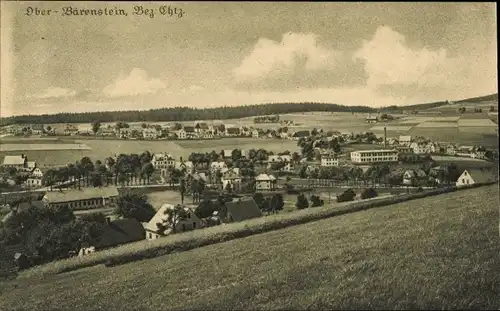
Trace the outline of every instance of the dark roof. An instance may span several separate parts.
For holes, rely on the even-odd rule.
[[[238,134],[240,133],[240,129],[238,128],[227,128],[227,132],[230,134]]]
[[[184,128],[183,128],[185,132],[194,132],[195,130],[196,129],[192,126],[184,126]]]
[[[262,217],[262,213],[255,201],[251,197],[246,199],[237,199],[230,202],[226,202],[225,205],[227,209],[228,215],[230,215],[234,221],[241,221],[258,217]]]
[[[310,132],[306,130],[302,131],[298,131],[293,134],[293,137],[306,137],[310,136]]]
[[[493,182],[498,180],[498,173],[493,170],[486,168],[471,168],[466,170],[470,175],[475,183],[486,183]]]
[[[40,124],[33,124],[31,127],[32,130],[44,130],[44,126]]]
[[[145,239],[145,230],[143,226],[139,221],[134,218],[128,218],[124,219],[120,219],[112,221],[106,228],[101,236],[98,241],[94,246],[97,248],[106,248],[116,246],[141,240]]]
[[[208,127],[207,123],[202,122],[204,123],[200,123],[196,124],[198,125],[198,128],[205,130],[209,129],[209,125]]]

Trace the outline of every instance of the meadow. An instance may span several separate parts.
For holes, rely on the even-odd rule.
[[[7,309],[51,310],[56,309],[156,310],[160,309],[221,310],[362,309],[497,309],[500,302],[500,277],[498,273],[500,245],[498,234],[498,185],[491,185],[397,204],[316,221],[196,249],[114,267],[97,266],[68,273],[36,279],[27,277],[0,284],[0,305]]]

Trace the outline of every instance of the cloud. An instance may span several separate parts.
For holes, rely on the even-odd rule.
[[[161,90],[166,88],[166,85],[159,79],[149,77],[146,71],[138,68],[134,68],[128,76],[121,75],[117,78],[115,82],[107,86],[103,90],[104,94],[109,97],[118,97],[133,96],[149,94],[154,94]]]
[[[78,93],[75,91],[70,89],[57,87],[49,87],[43,92],[30,95],[26,96],[29,98],[34,99],[47,99],[62,98],[73,97]]]
[[[280,42],[261,37],[251,51],[233,71],[235,82],[237,88],[253,88],[283,90],[299,88],[309,88],[348,85],[358,85],[365,77],[361,64],[357,64],[350,59],[346,57],[345,53],[328,48],[319,44],[317,35],[310,33],[289,33],[283,35]]]
[[[381,86],[394,85],[407,86],[432,87],[441,86],[448,81],[449,74],[453,72],[457,73],[456,65],[459,59],[449,58],[445,49],[433,50],[424,47],[421,49],[413,49],[407,46],[405,36],[386,26],[379,26],[372,39],[368,41],[365,40],[362,47],[354,53],[353,60],[363,60],[365,63],[365,70],[368,76],[367,86],[375,88]]]

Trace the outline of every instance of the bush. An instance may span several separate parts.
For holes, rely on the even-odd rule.
[[[309,203],[307,199],[304,194],[300,194],[299,196],[298,194],[297,200],[295,205],[297,209],[301,210],[309,207]]]
[[[376,189],[370,188],[366,188],[361,194],[361,199],[366,199],[373,198],[378,196],[378,193],[374,190]]]
[[[324,204],[324,200],[320,199],[320,197],[316,195],[312,195],[310,199],[311,201],[311,207],[316,207],[323,206]]]
[[[344,202],[353,201],[356,195],[356,194],[353,190],[349,188],[340,195],[337,196],[337,202]]]

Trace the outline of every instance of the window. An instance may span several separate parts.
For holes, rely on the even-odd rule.
[[[465,183],[465,178],[463,178],[462,181],[462,183],[466,184]]]
[[[153,237],[152,233],[149,233],[149,238],[152,239]]]
[[[193,222],[193,228],[196,229],[196,222]]]
[[[186,231],[186,224],[182,224],[182,231]]]

